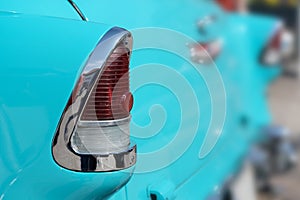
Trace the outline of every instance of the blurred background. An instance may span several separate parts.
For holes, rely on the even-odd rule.
[[[222,6],[226,10],[230,12],[242,12],[270,16],[280,18],[284,23],[284,28],[287,33],[284,38],[294,44],[289,55],[282,60],[283,69],[280,78],[274,81],[268,93],[268,99],[271,112],[273,116],[273,128],[278,129],[269,132],[284,133],[284,139],[288,144],[287,152],[291,152],[294,162],[293,166],[284,167],[279,170],[271,170],[264,166],[259,167],[263,172],[258,175],[264,180],[263,186],[257,186],[261,189],[258,195],[258,200],[300,200],[300,135],[300,78],[299,33],[299,14],[300,6],[298,0],[217,0]],[[257,151],[255,157],[261,156]],[[256,180],[256,184],[262,184]],[[278,140],[273,143],[278,144]],[[266,165],[273,165],[270,163]]]
[[[274,81],[269,92],[269,101],[270,109],[273,115],[273,124],[282,128],[285,128],[289,134],[287,136],[295,150],[298,164],[288,169],[283,170],[279,173],[272,174],[270,178],[270,188],[264,190],[260,193],[259,200],[268,200],[272,199],[285,200],[296,200],[300,199],[300,167],[299,163],[300,157],[300,73],[299,50],[299,0],[242,0],[236,1],[236,5],[241,12],[247,12],[273,16],[280,18],[285,22],[285,28],[290,32],[289,39],[293,40],[294,46],[293,53],[288,57],[283,60],[283,72],[280,78]]]

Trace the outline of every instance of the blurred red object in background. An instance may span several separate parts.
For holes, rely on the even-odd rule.
[[[233,11],[237,10],[237,0],[216,0],[223,8],[224,9],[228,11]]]

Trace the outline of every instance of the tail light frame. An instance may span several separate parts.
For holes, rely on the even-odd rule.
[[[118,27],[114,27],[107,32],[101,39],[89,57],[70,97],[67,105],[62,115],[54,137],[52,143],[52,154],[56,163],[62,167],[70,170],[82,172],[101,172],[121,170],[133,166],[136,162],[136,145],[131,143],[126,151],[119,152],[111,152],[103,154],[80,154],[74,151],[71,144],[71,140],[84,109],[91,94],[107,61],[114,50],[121,42],[126,42],[131,52],[132,48],[132,35],[126,30]],[[130,116],[123,119],[103,121],[93,122],[107,127],[117,125],[121,123],[130,120]]]

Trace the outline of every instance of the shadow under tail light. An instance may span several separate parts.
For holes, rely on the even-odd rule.
[[[133,105],[133,98],[129,88],[129,64],[132,45],[132,39],[129,32],[120,28],[114,28],[106,33],[90,56],[71,96],[68,104],[60,121],[53,143],[52,153],[55,160],[59,165],[70,170],[81,171],[111,171],[124,169],[133,166],[136,161],[136,146],[130,143],[129,133],[130,111]]]

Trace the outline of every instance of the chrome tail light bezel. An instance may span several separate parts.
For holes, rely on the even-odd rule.
[[[76,130],[77,124],[80,123],[80,118],[91,93],[96,84],[107,61],[113,51],[121,42],[125,42],[129,49],[132,50],[132,35],[126,30],[118,27],[114,27],[107,32],[101,39],[89,57],[70,97],[67,105],[62,115],[54,138],[52,142],[52,154],[55,161],[59,166],[70,170],[84,172],[101,172],[121,170],[133,166],[136,162],[136,145],[133,144],[129,144],[127,149],[123,149],[122,151],[115,151],[102,153],[80,154],[72,146],[72,137]],[[122,121],[127,122],[130,120],[130,116],[124,119],[105,121],[97,121],[99,127],[103,126],[106,128],[122,122]],[[90,122],[93,126],[96,123]]]

